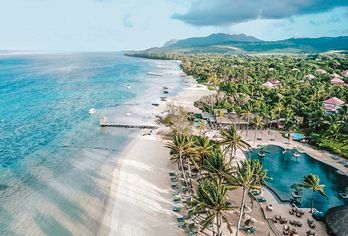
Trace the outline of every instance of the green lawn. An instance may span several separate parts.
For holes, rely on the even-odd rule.
[[[342,143],[338,142],[334,143],[332,140],[326,139],[321,139],[321,144],[319,146],[335,153],[341,155],[346,158],[348,159],[348,145],[343,145]]]

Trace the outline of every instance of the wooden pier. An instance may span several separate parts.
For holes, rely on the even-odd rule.
[[[138,125],[124,124],[108,122],[106,117],[102,116],[100,120],[100,126],[103,127],[111,127],[128,128],[146,129],[156,129],[159,127],[155,125]]]
[[[131,125],[125,124],[109,123],[100,123],[100,126],[103,127],[114,127],[125,128],[129,128],[146,129],[157,129],[158,127],[159,126],[151,125]]]

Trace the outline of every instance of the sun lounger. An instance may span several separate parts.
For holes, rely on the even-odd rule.
[[[179,216],[178,218],[177,216],[177,221],[180,222],[184,222],[185,221],[185,217],[183,216]]]
[[[180,197],[181,196],[174,196],[173,200],[176,201],[181,200]]]
[[[266,199],[263,197],[259,197],[255,199],[259,202],[266,202]]]
[[[178,189],[178,186],[176,184],[172,184],[171,187],[173,189]]]
[[[181,208],[179,207],[174,207],[173,210],[175,212],[180,212],[181,210]]]
[[[261,191],[257,190],[252,190],[250,193],[255,196],[262,194],[261,193]]]
[[[239,228],[244,231],[248,234],[253,234],[257,231],[253,228],[254,227],[243,225]]]
[[[186,223],[184,222],[179,222],[178,227],[182,229],[186,229]]]
[[[169,174],[169,176],[176,176],[176,172],[174,171],[170,171]]]
[[[171,182],[177,182],[177,178],[171,178]]]
[[[178,195],[181,193],[178,191],[173,191],[172,194],[173,196]]]
[[[183,187],[182,190],[183,193],[187,193],[189,189],[188,187]]]

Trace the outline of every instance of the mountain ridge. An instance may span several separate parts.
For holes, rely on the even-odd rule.
[[[203,37],[195,37],[178,40],[171,40],[165,43],[163,47],[157,47],[148,49],[140,52],[147,53],[172,52],[187,53],[212,53],[223,54],[230,53],[228,54],[271,53],[302,53],[311,54],[322,53],[330,51],[337,51],[347,53],[348,51],[348,36],[327,37],[311,38],[290,38],[281,40],[271,41],[262,40],[255,37],[242,34],[232,35],[219,33],[218,33]]]
[[[239,42],[259,42],[264,41],[255,37],[244,34],[233,34],[217,33],[213,33],[208,36],[202,37],[192,37],[184,39],[179,40],[173,39],[167,42],[162,46],[165,47],[183,47],[196,46],[200,46],[212,44],[218,44],[232,41]]]

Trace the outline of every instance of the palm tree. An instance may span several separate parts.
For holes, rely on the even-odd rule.
[[[186,202],[190,209],[187,215],[191,216],[195,215],[196,216],[204,217],[200,223],[202,227],[201,231],[202,231],[215,221],[217,234],[216,235],[220,236],[222,232],[221,231],[221,225],[223,221],[227,224],[229,231],[232,232],[231,226],[226,217],[225,213],[234,209],[235,207],[230,205],[227,201],[227,188],[223,185],[215,181],[203,180],[205,181],[200,182],[198,186],[197,191],[192,200]],[[214,230],[212,235],[215,235]]]
[[[191,153],[192,146],[193,144],[192,137],[186,136],[182,134],[174,134],[172,138],[172,142],[171,142],[166,145],[170,150],[171,160],[178,163],[178,168],[182,171],[185,183],[188,185],[188,182],[184,168],[184,161],[185,155],[186,157],[188,153]]]
[[[207,80],[208,84],[214,87],[214,89],[216,89],[219,83],[219,80],[215,73],[213,73],[209,75]]]
[[[205,161],[203,167],[204,170],[208,172],[206,174],[204,178],[205,179],[211,179],[219,181],[217,182],[219,183],[223,183],[226,176],[232,174],[232,170],[233,170],[230,164],[230,163],[227,162],[223,156],[222,152],[220,150],[216,149]]]
[[[324,190],[325,186],[325,185],[320,184],[320,178],[316,175],[312,174],[308,174],[310,175],[305,176],[303,180],[300,184],[301,187],[308,189],[312,189],[313,192],[311,202],[311,208],[310,212],[312,212],[314,207],[314,203],[316,194],[318,191],[323,197],[324,195],[327,199],[327,196]]]
[[[237,149],[243,149],[249,147],[250,147],[250,145],[242,139],[240,135],[238,134],[235,126],[231,126],[228,128],[224,129],[220,131],[220,133],[222,137],[222,141],[219,142],[226,147],[224,147],[224,152],[230,151],[230,160],[231,162],[233,158],[236,154]]]
[[[197,156],[200,163],[200,170],[203,166],[204,162],[209,156],[213,154],[214,150],[216,149],[216,145],[214,141],[205,136],[196,136],[195,138],[194,136],[194,141],[193,148],[195,149],[195,153]]]
[[[275,112],[278,113],[278,128],[279,126],[281,116],[281,112],[285,109],[284,105],[281,103],[279,102],[275,104],[274,109]]]
[[[259,128],[261,128],[264,124],[263,119],[264,118],[260,116],[256,116],[254,119],[253,123],[254,123],[256,127],[255,129],[254,142],[254,146],[256,143],[256,137],[258,129]]]
[[[236,236],[237,236],[240,228],[242,217],[244,213],[245,201],[246,196],[250,189],[259,189],[267,184],[265,182],[269,177],[267,176],[267,172],[262,166],[261,162],[254,160],[247,160],[238,164],[237,170],[234,174],[227,177],[227,183],[233,186],[238,186],[243,188],[243,193],[241,201],[239,218],[237,226]]]
[[[268,134],[270,134],[272,123],[272,121],[276,118],[276,114],[275,111],[271,111],[269,117],[270,121],[269,122],[269,128],[268,126],[269,129]]]
[[[248,134],[250,123],[250,118],[252,115],[252,110],[251,106],[245,106],[247,107],[243,110],[242,110],[241,114],[242,118],[247,120],[247,127],[246,136],[247,138]]]
[[[202,131],[206,129],[206,125],[205,121],[201,120],[198,125],[197,127],[199,130],[200,135],[202,135]]]

